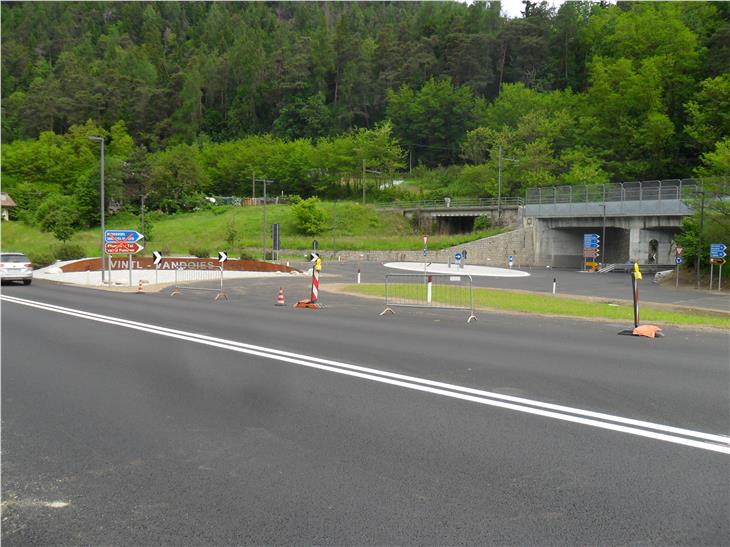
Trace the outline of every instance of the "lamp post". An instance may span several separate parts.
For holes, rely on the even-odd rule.
[[[698,237],[696,255],[696,278],[697,288],[700,289],[700,265],[702,249],[702,238],[704,226],[704,215],[705,193],[704,189],[697,192],[701,195],[701,203],[700,224],[698,233]]]
[[[267,228],[267,212],[266,208],[267,194],[267,184],[275,182],[273,180],[257,179],[254,172],[252,179],[254,189],[256,182],[263,183],[263,260],[266,261],[266,254]]]
[[[101,246],[100,253],[101,275],[102,285],[104,282],[105,275],[104,268],[104,255],[105,233],[105,207],[104,184],[104,149],[105,141],[104,137],[92,136],[85,137],[89,140],[101,143],[101,147],[100,164],[101,168],[100,173],[100,201],[101,223]],[[111,270],[108,274],[111,282]]]
[[[603,211],[603,221],[602,232],[601,245],[603,257],[603,260],[599,261],[602,263],[607,260],[607,251],[605,235],[606,231],[606,206],[605,201],[602,205]]]
[[[503,158],[502,151],[502,147],[503,146],[499,145],[498,152],[498,187],[497,210],[497,224],[500,225],[501,221],[501,201],[502,179],[502,163],[503,159],[507,161],[513,161],[515,162],[519,160],[512,158]]]

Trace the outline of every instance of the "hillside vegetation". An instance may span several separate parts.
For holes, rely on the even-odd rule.
[[[398,213],[380,211],[351,202],[336,203],[337,223],[333,242],[334,207],[331,201],[320,204],[325,220],[322,229],[314,235],[306,236],[298,233],[297,222],[289,205],[267,205],[267,250],[271,251],[271,224],[279,222],[281,244],[287,257],[294,250],[305,251],[312,248],[312,241],[316,239],[321,250],[331,252],[335,243],[337,251],[352,250],[419,250],[422,246],[422,234],[414,230],[410,223]],[[187,255],[205,251],[212,257],[220,250],[227,250],[232,257],[247,256],[261,258],[263,241],[263,207],[216,206],[202,211],[172,215],[148,214],[145,219],[146,229],[150,239],[142,242],[145,248],[142,254],[150,255],[155,249],[167,255]],[[53,261],[64,247],[50,234],[19,222],[2,223],[2,249],[26,252],[37,265],[44,265]],[[74,256],[98,256],[100,251],[100,232],[98,228],[79,231],[65,244]],[[456,236],[434,235],[429,238],[429,247],[434,250],[499,233],[504,230],[492,229]],[[107,225],[107,229],[140,229],[140,218],[129,214],[114,215]]]

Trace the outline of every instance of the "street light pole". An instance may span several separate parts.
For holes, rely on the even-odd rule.
[[[365,204],[366,196],[365,183],[366,163],[364,158],[362,161],[362,202],[364,206]]]
[[[85,137],[89,140],[101,143],[101,147],[100,164],[101,168],[100,173],[100,202],[101,238],[100,255],[101,275],[102,285],[105,279],[104,260],[105,228],[105,216],[104,175],[104,151],[105,141],[104,137],[92,136]],[[111,270],[108,275],[111,279]]]
[[[699,192],[701,195],[701,208],[700,225],[698,235],[697,247],[696,254],[696,276],[697,288],[700,289],[700,264],[702,248],[702,240],[704,220],[704,210],[705,194],[704,190]]]
[[[266,261],[266,251],[267,229],[267,217],[266,213],[267,213],[266,207],[267,195],[267,181],[263,181],[263,197],[264,201],[263,210],[263,260]]]
[[[599,262],[604,263],[607,259],[607,251],[605,235],[606,231],[606,206],[605,201],[602,205],[603,209],[603,224],[602,231],[601,246],[602,250],[603,258],[604,259]],[[605,187],[604,190],[605,193]]]
[[[501,219],[501,200],[502,178],[502,147],[503,146],[499,145],[498,154],[498,187],[497,210],[497,223],[499,226]]]

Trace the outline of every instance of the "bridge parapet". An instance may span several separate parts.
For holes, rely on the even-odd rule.
[[[692,215],[692,210],[686,203],[698,193],[698,181],[693,179],[675,179],[671,180],[614,183],[599,185],[558,186],[527,189],[526,197],[525,215],[536,217],[569,217],[624,216],[683,216]]]

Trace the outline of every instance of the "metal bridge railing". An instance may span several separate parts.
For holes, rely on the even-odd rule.
[[[179,295],[184,290],[207,291],[218,292],[214,300],[224,299],[228,299],[223,290],[223,267],[215,269],[197,269],[177,268],[175,271],[175,284],[171,296]],[[212,287],[209,285],[217,285],[217,287]],[[206,284],[209,286],[202,286]]]
[[[423,209],[448,208],[474,208],[495,207],[499,206],[504,207],[512,207],[524,205],[524,200],[520,197],[504,197],[499,200],[496,198],[458,198],[435,200],[407,201],[398,201],[378,203],[375,206],[382,209]]]
[[[393,307],[427,308],[465,310],[469,312],[467,323],[477,319],[474,313],[474,298],[472,277],[467,274],[455,274],[410,273],[406,274],[385,274],[385,309],[380,315],[388,313],[394,314]]]
[[[574,203],[594,203],[640,201],[686,200],[695,197],[702,181],[697,179],[672,179],[666,180],[640,181],[590,185],[555,186],[531,188],[526,190],[525,205],[544,205]]]

